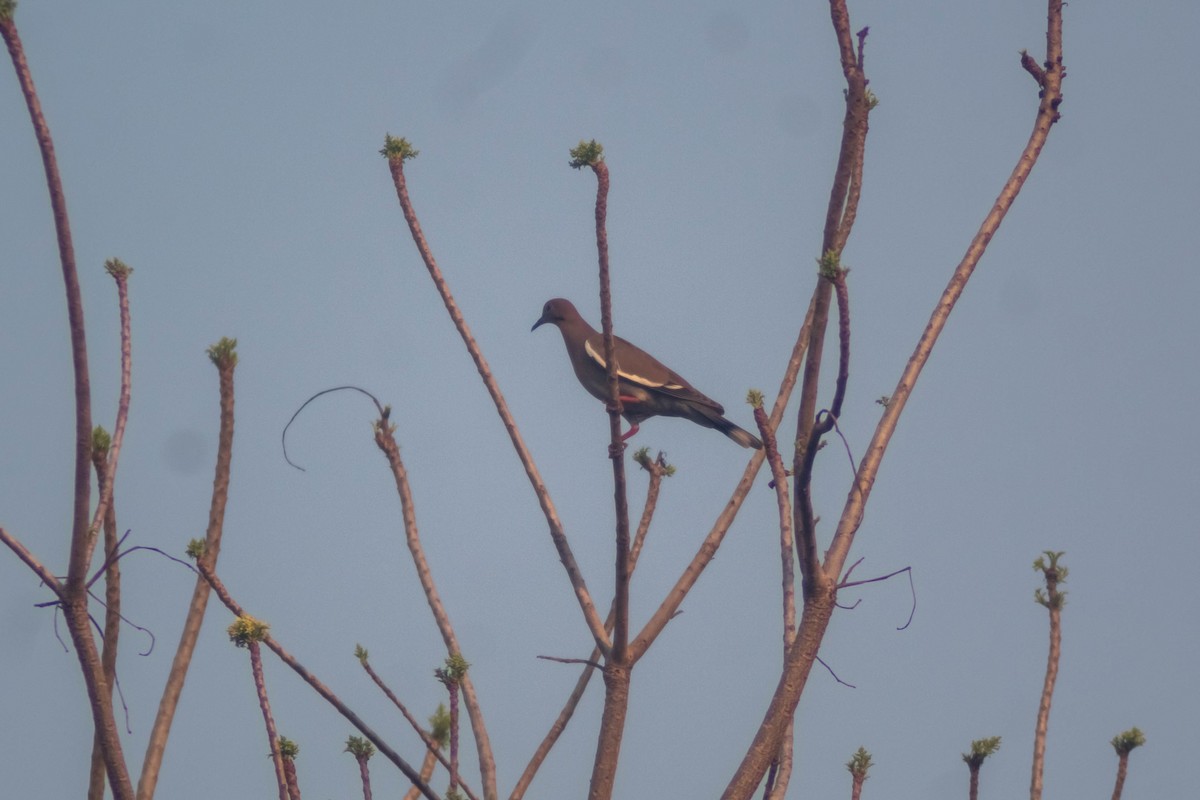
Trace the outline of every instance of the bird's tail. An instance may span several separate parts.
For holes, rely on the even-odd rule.
[[[679,404],[683,407],[677,415],[685,416],[698,424],[718,430],[743,447],[758,449],[762,449],[762,443],[758,438],[723,416],[721,407],[714,403],[715,407],[694,403]]]
[[[701,414],[702,418],[697,420],[701,424],[715,428],[740,445],[747,448],[762,449],[762,443],[758,438],[721,415],[709,409],[703,409]]]
[[[718,429],[731,439],[743,447],[758,449],[762,449],[762,442],[752,434],[726,419],[720,418],[724,425],[719,425]]]

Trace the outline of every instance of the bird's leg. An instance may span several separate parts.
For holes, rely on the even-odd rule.
[[[622,442],[630,438],[638,432],[640,428],[637,423],[633,423],[629,431],[624,434],[621,438]]]

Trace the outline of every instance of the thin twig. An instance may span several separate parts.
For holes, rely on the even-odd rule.
[[[824,660],[817,656],[816,659],[830,674],[834,678],[837,683],[844,685],[850,688],[857,688],[856,685],[848,683],[840,678]]]
[[[887,580],[903,572],[908,574],[912,604],[910,608],[910,614],[906,622],[901,626],[897,627],[898,631],[905,630],[911,623],[915,615],[917,600],[911,566],[899,569],[885,575],[859,581],[849,581],[850,572],[862,561],[861,557],[847,572],[845,577],[838,585],[838,590]],[[848,608],[855,608],[861,600]]]
[[[406,707],[376,672],[365,657],[360,657],[360,663],[368,675],[406,719],[425,745],[428,751],[449,771],[451,767],[449,760],[442,754],[440,745],[428,732],[423,729]],[[462,780],[460,775],[459,786],[468,796],[472,800],[477,800],[476,796],[469,787]]]
[[[340,391],[353,391],[363,394],[371,400],[376,408],[381,420],[387,421],[390,416],[390,407],[383,406],[377,398],[370,392],[355,385],[343,385],[319,391],[307,399],[293,414],[281,432],[281,446],[285,462],[301,472],[307,471],[288,457],[286,439],[289,428],[308,405],[321,396]]]
[[[538,659],[546,660],[566,664],[582,664],[594,669],[603,669],[603,664],[594,659],[586,659],[559,657],[547,655],[537,655]]]
[[[99,483],[98,502],[92,518],[89,535],[94,539],[102,524],[106,522],[109,509],[113,501],[114,484],[130,406],[131,386],[131,321],[128,290],[128,279],[133,270],[118,259],[110,259],[105,264],[106,270],[117,284],[120,325],[121,361],[121,372],[118,408],[110,445],[105,456],[105,480]]]

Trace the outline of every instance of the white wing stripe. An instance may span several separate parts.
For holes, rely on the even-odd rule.
[[[639,375],[625,371],[618,366],[617,373],[619,377],[634,383],[650,388],[664,388],[670,390],[678,390],[684,388],[680,385],[654,381]],[[607,364],[601,353],[597,352],[592,346],[590,342],[585,342],[585,353],[602,368],[607,369]]]

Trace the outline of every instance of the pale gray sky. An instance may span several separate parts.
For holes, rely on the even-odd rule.
[[[393,405],[426,547],[486,711],[504,792],[511,787],[572,686],[578,668],[536,660],[538,654],[584,657],[591,641],[519,464],[409,239],[380,149],[385,132],[408,137],[422,152],[406,171],[423,227],[539,463],[593,593],[607,605],[612,566],[607,416],[573,378],[556,331],[528,332],[547,297],[568,296],[597,325],[592,175],[568,169],[568,149],[584,137],[602,141],[613,178],[608,217],[618,332],[659,356],[749,427],[746,388],[776,389],[810,292],[840,127],[843,87],[826,3],[419,3],[97,4],[23,2],[16,16],[63,170],[85,296],[96,420],[112,427],[118,363],[115,292],[101,265],[115,255],[133,267],[134,402],[117,485],[118,522],[132,542],[178,552],[205,529],[217,430],[216,375],[203,350],[224,335],[239,338],[237,437],[221,573],[231,590],[281,641],[415,762],[421,748],[353,661],[356,642],[422,718],[442,697],[431,671],[444,657],[405,548],[391,476],[370,437],[371,408],[349,394],[319,401],[292,427],[291,450],[308,472],[288,468],[278,447],[281,427],[306,396],[335,384],[358,383]],[[1126,798],[1194,796],[1198,592],[1196,368],[1200,175],[1195,3],[1096,1],[1067,7],[1064,118],[950,322],[895,436],[854,551],[863,577],[912,566],[919,601],[912,627],[903,579],[862,589],[857,610],[837,613],[820,654],[854,690],[815,670],[799,712],[794,798],[848,794],[845,760],[862,744],[876,757],[865,797],[962,797],[970,740],[1000,734],[1004,746],[983,768],[984,797],[1025,792],[1048,635],[1030,564],[1043,549],[1065,550],[1070,573],[1061,677],[1049,729],[1047,797],[1107,796],[1116,768],[1109,738],[1136,724],[1150,741],[1133,755]],[[1017,54],[1044,50],[1044,1],[899,2],[850,2],[854,27],[871,26],[865,63],[880,104],[872,115],[862,208],[848,250],[855,350],[843,428],[859,456],[933,303],[1027,140],[1037,93]],[[713,798],[726,784],[762,716],[780,661],[775,502],[763,479],[683,610],[635,672],[618,797]],[[61,282],[41,165],[15,79],[7,66],[0,93],[0,521],[57,572],[65,572],[72,447],[70,366]],[[7,550],[0,558],[0,781],[13,797],[79,797],[92,736],[76,660],[56,643],[49,594]],[[158,796],[175,800],[271,796],[274,783],[245,653],[227,643],[225,609],[212,605],[167,754]],[[716,433],[670,419],[647,421],[634,443],[665,450],[675,465],[633,587],[634,618],[644,620],[694,552],[741,471],[747,454]],[[126,615],[158,636],[153,654],[137,656],[146,639],[127,628],[119,667],[133,731],[124,741],[137,770],[193,580],[178,564],[140,553],[124,560]],[[280,732],[302,745],[298,768],[307,798],[356,797],[358,773],[341,746],[353,729],[271,657],[266,672]],[[598,681],[534,785],[531,799],[584,796],[602,699]],[[820,456],[816,508],[828,521],[841,509],[850,469],[836,446]],[[402,791],[399,773],[374,759],[377,797]],[[639,509],[645,481],[631,473],[632,505]]]

